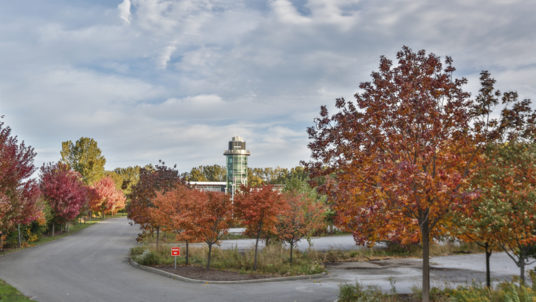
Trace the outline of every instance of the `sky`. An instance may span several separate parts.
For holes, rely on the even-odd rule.
[[[16,136],[36,149],[35,165],[60,160],[61,141],[90,137],[95,139],[107,160],[106,169],[156,163],[160,159],[184,172],[198,165],[225,164],[223,153],[232,136],[244,137],[250,150],[249,167],[292,167],[309,158],[307,127],[312,126],[321,105],[333,106],[335,99],[341,97],[352,100],[360,82],[369,81],[371,72],[377,69],[381,54],[393,59],[403,45],[453,58],[457,76],[469,79],[466,89],[474,94],[478,91],[478,77],[481,70],[489,70],[501,90],[517,90],[521,98],[536,98],[536,1],[496,0],[436,1],[432,0],[58,0],[0,1],[0,114]]]

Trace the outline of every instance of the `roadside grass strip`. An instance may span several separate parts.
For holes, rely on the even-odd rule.
[[[7,283],[3,280],[0,279],[0,301],[3,302],[34,302],[36,301],[32,300],[25,296],[21,293],[15,288]]]

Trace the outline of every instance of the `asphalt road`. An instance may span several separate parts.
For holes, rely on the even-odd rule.
[[[105,221],[72,235],[35,248],[26,249],[0,257],[0,277],[34,299],[41,302],[84,301],[130,302],[141,301],[330,301],[336,300],[340,284],[358,282],[366,286],[374,286],[388,292],[394,285],[399,293],[410,293],[413,287],[419,287],[421,283],[421,259],[406,258],[354,263],[344,263],[328,267],[329,273],[328,277],[312,280],[223,285],[187,283],[175,280],[134,268],[127,263],[126,258],[130,247],[134,245],[138,227],[128,225],[126,218],[119,218]],[[432,257],[431,284],[437,287],[464,285],[470,285],[473,281],[484,282],[485,278],[484,256],[480,254]],[[518,269],[504,253],[494,253],[491,260],[492,268],[492,277],[495,281],[508,280],[518,273]],[[350,248],[351,236],[346,237],[327,237],[313,242],[313,248],[322,249],[331,247]],[[252,245],[248,240],[237,245]],[[526,270],[535,268],[533,264]],[[231,241],[230,246],[238,243]]]
[[[0,277],[17,288],[26,295],[40,302],[85,301],[129,302],[142,301],[320,301],[333,301],[338,293],[338,283],[311,280],[244,284],[222,285],[185,283],[133,268],[125,261],[129,248],[134,245],[138,228],[129,225],[125,217],[105,221],[73,235],[39,246],[0,257]]]

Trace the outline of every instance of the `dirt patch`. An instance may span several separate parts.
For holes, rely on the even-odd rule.
[[[211,269],[207,270],[204,268],[196,266],[177,266],[177,270],[172,266],[157,265],[153,267],[181,276],[189,278],[198,280],[219,281],[236,281],[243,280],[262,279],[267,278],[278,277],[278,276],[258,274],[248,274],[236,272],[219,270],[215,269]]]

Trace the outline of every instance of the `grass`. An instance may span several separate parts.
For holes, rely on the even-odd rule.
[[[420,258],[422,255],[422,249],[417,245],[404,246],[396,245],[389,245],[385,248],[364,248],[353,250],[338,250],[320,251],[314,252],[316,258],[323,263],[366,261],[374,260],[378,259],[410,257]],[[480,248],[475,244],[469,244],[463,243],[461,244],[448,243],[440,245],[436,244],[431,246],[430,255],[433,256],[440,256],[458,254],[473,253],[482,252]]]
[[[231,271],[243,273],[260,274],[266,274],[276,276],[284,276],[307,275],[325,272],[325,267],[315,256],[309,253],[296,251],[293,257],[293,264],[289,263],[288,259],[289,257],[288,250],[278,245],[272,245],[258,251],[258,266],[256,271],[253,271],[254,250],[241,251],[234,249],[230,249],[226,250],[213,247],[211,264],[211,268]],[[160,264],[169,265],[173,265],[174,259],[170,254],[170,247],[164,245],[158,250],[151,246],[141,245],[131,249],[131,257],[140,264],[147,265],[156,265]],[[204,247],[190,247],[189,264],[203,267],[206,265],[208,248]],[[184,249],[181,249],[181,256],[177,260],[177,265],[185,265]]]
[[[0,301],[2,302],[6,301],[13,302],[30,302],[34,301],[25,296],[16,289],[4,281],[0,279]]]
[[[432,288],[430,295],[430,300],[434,302],[491,302],[516,301],[523,302],[536,301],[536,289],[520,285],[515,281],[512,282],[505,282],[501,283],[494,288],[489,289],[479,284],[474,284],[470,286],[460,286],[456,288],[448,288],[444,289]],[[377,288],[373,287],[364,287],[358,283],[354,285],[346,284],[340,286],[338,301],[343,302],[406,302],[421,301],[421,292],[417,289],[411,294],[398,294],[393,290],[389,293],[384,293]]]

